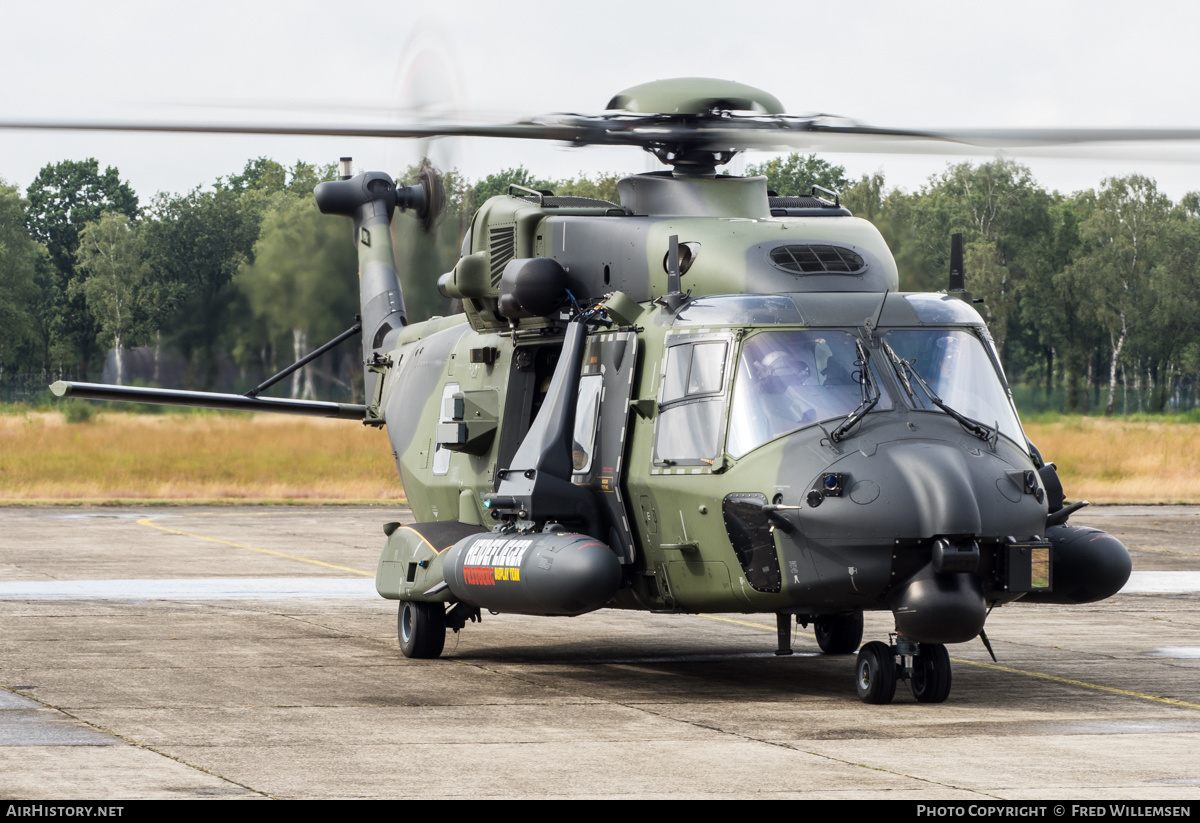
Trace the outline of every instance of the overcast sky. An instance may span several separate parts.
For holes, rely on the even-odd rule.
[[[507,118],[554,111],[598,112],[616,91],[653,79],[684,76],[720,76],[775,93],[790,113],[831,112],[874,125],[918,127],[1107,126],[1200,126],[1200,80],[1195,66],[1200,4],[1084,2],[746,2],[615,0],[595,3],[447,0],[434,4],[307,0],[176,3],[54,0],[0,0],[0,117],[313,121],[319,119],[385,119],[386,112],[362,114],[357,107],[417,106],[422,93],[439,98],[441,111]],[[394,172],[416,159],[421,149],[411,141],[300,138],[153,136],[0,132],[0,178],[25,188],[45,163],[93,156],[120,169],[146,203],[155,191],[182,192],[239,170],[251,156],[324,163],[352,154],[358,167]],[[556,144],[443,140],[434,157],[475,177],[519,163],[547,177],[607,171],[636,172],[660,167],[650,156],[634,148],[566,148]],[[1096,186],[1107,176],[1139,171],[1151,175],[1173,199],[1200,187],[1200,161],[1152,160],[1152,152],[1140,148],[1117,159],[1021,158],[1044,186],[1067,192]],[[824,154],[853,175],[883,170],[890,184],[915,189],[957,157]]]

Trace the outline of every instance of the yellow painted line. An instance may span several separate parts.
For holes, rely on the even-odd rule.
[[[951,658],[953,662],[1010,673],[1019,674],[1085,688],[1144,699],[1155,702],[1191,708],[1200,709],[1200,704],[1113,687],[1090,683],[1083,681],[1056,676],[1044,673],[1017,669],[988,663],[955,658]]]
[[[757,622],[741,620],[705,613],[701,613],[699,616],[715,620],[767,630],[776,631],[777,627],[768,626]],[[793,628],[793,634],[815,639],[815,635],[811,633],[800,631]]]
[[[1200,704],[1108,686],[1032,671],[1019,669],[988,663],[956,658],[950,658],[954,662],[1009,673],[1022,675],[1089,689],[1123,695],[1170,705],[1200,709]],[[709,614],[700,614],[701,617],[767,630],[775,632],[776,628],[760,623],[730,618]],[[810,638],[814,635],[800,632]]]
[[[137,520],[137,524],[170,533],[185,536],[283,558],[349,572],[360,575],[374,577],[374,573],[280,552],[247,545],[239,543],[160,526],[152,522],[153,518],[148,517]]]

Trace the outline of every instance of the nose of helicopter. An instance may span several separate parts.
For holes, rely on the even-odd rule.
[[[908,515],[901,520],[907,521],[908,536],[929,536],[941,534],[978,534],[982,526],[980,498],[975,480],[979,467],[968,465],[968,452],[955,444],[925,442],[893,444],[883,449],[872,472],[863,467],[863,474],[874,474],[880,479],[873,481],[865,477],[864,483],[876,482],[891,508],[898,508]],[[855,503],[854,485],[851,489],[851,502]]]
[[[1001,539],[1011,535],[1027,537],[1045,532],[1046,507],[1018,482],[1024,470],[1000,458],[980,442],[979,447],[958,441],[923,440],[870,444],[837,460],[803,487],[819,490],[821,496],[805,495],[807,503],[801,517],[803,533],[814,538],[854,535],[887,542],[925,539],[951,535]],[[834,475],[839,494],[828,494],[825,478]]]
[[[918,642],[961,642],[977,635],[986,615],[984,574],[996,547],[1011,538],[1026,539],[1046,532],[1046,505],[1023,481],[1032,464],[1010,443],[999,443],[994,453],[987,443],[960,436],[961,432],[947,429],[943,437],[885,440],[864,435],[846,442],[846,450],[813,475],[811,462],[802,470],[800,460],[784,461],[793,473],[791,487],[799,505],[789,513],[793,527],[779,538],[785,588],[804,600],[818,600],[843,607],[854,602],[893,610],[899,630]],[[798,469],[808,476],[794,477]]]

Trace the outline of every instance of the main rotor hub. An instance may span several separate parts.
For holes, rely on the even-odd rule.
[[[784,108],[777,98],[765,91],[741,83],[711,78],[675,78],[642,84],[621,91],[610,100],[606,108],[610,110],[651,116],[650,120],[659,119],[673,127],[673,138],[643,143],[643,148],[683,176],[696,177],[713,176],[717,166],[726,164],[742,150],[734,146],[714,148],[710,145],[696,145],[693,139],[680,136],[693,133],[699,138],[705,125],[728,119],[730,114],[775,115],[784,113]],[[686,130],[681,133],[678,129],[681,125]]]
[[[777,98],[763,90],[736,82],[710,78],[676,78],[641,84],[621,91],[610,100],[606,109],[645,114],[681,115],[707,115],[725,112],[747,112],[757,114],[784,114],[784,108]]]

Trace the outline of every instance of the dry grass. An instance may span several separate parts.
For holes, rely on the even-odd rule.
[[[86,423],[68,424],[60,412],[0,416],[0,501],[12,504],[44,501],[89,503],[170,501],[175,502],[393,502],[404,498],[384,433],[353,422],[277,415],[201,414],[144,415],[102,412]]]
[[[1086,499],[1094,503],[1200,503],[1200,425],[1183,422],[1136,422],[1113,419],[1072,417],[1045,423],[1026,422],[1026,431],[1048,461],[1056,462],[1068,500]]]
[[[224,502],[231,503],[296,502],[402,502],[403,494],[384,433],[352,422],[276,415],[194,414],[144,415],[102,412],[86,423],[67,424],[60,412],[0,415],[0,503]],[[1089,418],[1064,418],[1047,422],[1028,422],[1027,432],[1048,459],[1057,463],[1069,499],[1087,499],[1097,503],[1200,503],[1200,425],[1169,422],[1135,422]]]

